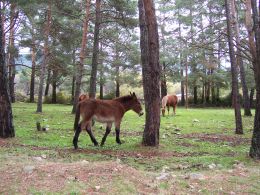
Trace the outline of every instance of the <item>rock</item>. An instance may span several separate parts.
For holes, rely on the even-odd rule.
[[[217,167],[216,164],[212,163],[213,164],[208,165],[209,169],[215,169]]]
[[[116,161],[116,163],[120,164],[121,163],[121,159],[117,158]]]
[[[83,164],[89,164],[89,161],[83,160],[80,162]]]
[[[40,157],[33,157],[33,160],[37,161],[41,161],[44,160]]]
[[[44,154],[43,154],[40,156],[44,159],[46,159],[48,157]]]
[[[233,168],[237,169],[241,169],[245,168],[245,165],[242,163],[238,163],[240,164],[233,164]]]
[[[181,129],[177,127],[178,128],[173,129],[176,131],[181,131]]]
[[[162,173],[165,173],[167,169],[168,171],[169,167],[167,166],[163,166],[162,171]]]
[[[95,188],[97,191],[100,190],[101,187],[99,186],[95,186]]]
[[[193,119],[194,124],[196,122],[201,122],[197,119]]]
[[[164,133],[162,136],[162,139],[166,139],[166,135]]]
[[[168,179],[168,178],[170,175],[170,173],[162,173],[160,176],[156,177],[156,180],[163,180]]]
[[[223,165],[219,164],[217,164],[217,168],[222,169],[223,167]]]
[[[27,165],[29,166],[25,166],[23,169],[25,173],[31,174],[35,168],[35,166]]]
[[[200,173],[191,173],[189,176],[190,179],[193,180],[205,180],[206,179],[204,175]]]

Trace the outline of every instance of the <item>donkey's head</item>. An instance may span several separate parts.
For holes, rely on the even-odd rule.
[[[143,111],[140,101],[138,100],[134,92],[132,94],[130,91],[130,94],[132,98],[132,103],[133,101],[132,106],[132,110],[138,114],[140,116],[144,114]]]

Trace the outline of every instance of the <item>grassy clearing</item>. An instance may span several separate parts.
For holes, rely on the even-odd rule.
[[[133,112],[127,112],[121,126],[121,139],[124,143],[118,146],[115,141],[115,136],[113,131],[108,137],[104,147],[94,147],[85,131],[82,132],[79,139],[79,144],[80,150],[74,152],[72,144],[74,115],[71,114],[71,106],[57,105],[44,105],[42,114],[35,113],[36,105],[25,103],[15,103],[13,106],[14,120],[16,132],[16,138],[7,140],[8,147],[0,147],[0,172],[8,168],[13,160],[17,163],[32,163],[31,159],[36,156],[46,156],[49,162],[72,163],[84,160],[91,162],[115,162],[118,158],[122,164],[132,167],[139,171],[151,174],[158,174],[166,170],[177,175],[171,179],[155,183],[151,188],[153,193],[166,194],[169,192],[174,192],[177,183],[179,191],[193,192],[196,188],[197,192],[205,194],[218,192],[209,189],[203,184],[199,182],[195,184],[191,181],[183,179],[182,175],[194,172],[203,172],[210,175],[212,171],[208,166],[212,164],[217,165],[217,169],[223,172],[234,168],[234,164],[241,163],[248,168],[258,171],[247,172],[247,178],[238,178],[231,173],[228,183],[232,186],[239,185],[240,187],[248,183],[251,189],[245,188],[243,192],[255,194],[258,190],[257,178],[260,174],[257,168],[259,162],[252,161],[248,156],[253,125],[253,117],[243,117],[244,131],[245,135],[234,135],[234,113],[232,109],[190,109],[178,108],[176,117],[171,115],[161,118],[160,141],[160,146],[157,148],[145,147],[141,146],[142,134],[145,120],[145,116],[139,117]],[[135,187],[135,181],[130,181],[126,180],[120,175],[112,179],[114,187],[116,187],[115,193],[122,192],[121,194],[135,194],[142,191],[143,186],[137,189]],[[82,193],[81,189],[88,188],[94,190],[93,186],[101,182],[99,177],[97,180],[92,182],[91,187],[81,182],[74,185],[72,182],[66,183],[65,188],[69,190],[72,194]],[[105,126],[97,122],[93,129],[95,137],[100,142],[105,130]],[[56,192],[49,189],[47,190],[35,186],[26,191],[30,193],[45,193]],[[223,182],[212,180],[207,181],[219,186],[219,194],[224,189],[231,191],[233,189],[226,188]],[[36,130],[36,121],[40,121],[41,125],[50,128],[45,132],[40,132]],[[103,186],[100,192],[112,189]],[[219,173],[216,173],[222,181],[224,176]],[[146,186],[146,182],[142,185]]]

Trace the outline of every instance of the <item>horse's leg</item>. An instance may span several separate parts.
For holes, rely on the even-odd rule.
[[[174,115],[176,115],[176,109],[177,105],[174,105],[173,107],[174,111]]]
[[[95,146],[98,146],[98,143],[95,138],[92,132],[91,127],[91,123],[90,121],[87,125],[87,126],[86,130],[90,137],[92,142],[93,142]]]
[[[116,136],[116,141],[118,144],[122,144],[121,140],[120,139],[120,125],[121,121],[117,122],[115,122],[115,126]]]
[[[101,142],[101,146],[103,146],[105,142],[107,137],[111,130],[112,123],[107,123],[106,131],[103,137]]]
[[[167,106],[168,113],[168,117],[169,115],[170,106]]]
[[[78,124],[78,126],[75,132],[73,140],[73,144],[75,149],[79,148],[78,147],[78,143],[77,145],[78,141],[78,138],[80,134],[81,130],[81,124],[82,123]]]

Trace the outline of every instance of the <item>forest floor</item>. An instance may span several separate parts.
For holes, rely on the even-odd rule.
[[[122,124],[121,139],[125,142],[121,145],[117,145],[115,141],[115,135],[111,132],[104,147],[94,147],[91,142],[86,132],[82,132],[79,139],[79,150],[74,150],[72,146],[73,131],[72,129],[74,116],[70,114],[71,106],[57,105],[44,105],[42,114],[35,114],[36,104],[17,103],[13,105],[16,137],[11,139],[0,139],[0,194],[260,194],[260,174],[259,161],[255,161],[248,157],[248,153],[252,133],[253,117],[243,117],[244,135],[234,135],[234,126],[233,109],[190,109],[178,108],[176,117],[171,115],[161,118],[160,141],[160,146],[156,148],[144,147],[140,144],[142,139],[142,134],[145,117],[139,117],[133,112],[127,113]],[[94,134],[100,141],[104,132],[104,126],[96,122],[94,129]],[[37,121],[47,128],[46,132],[35,130]]]

